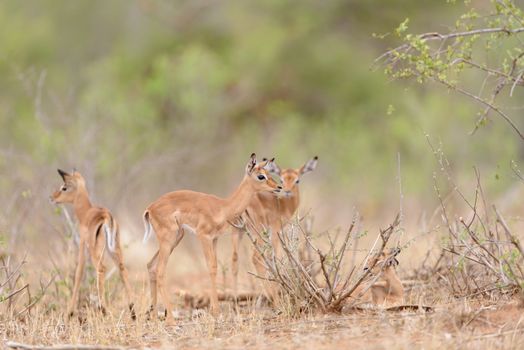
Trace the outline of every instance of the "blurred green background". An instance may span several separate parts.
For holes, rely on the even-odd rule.
[[[480,169],[487,192],[494,197],[502,196],[517,182],[510,168],[510,161],[523,159],[522,143],[503,122],[494,121],[470,137],[479,107],[438,87],[391,81],[382,72],[369,69],[375,57],[399,43],[391,35],[381,40],[373,38],[372,33],[388,33],[407,17],[414,32],[445,31],[465,7],[440,0],[355,0],[219,1],[209,0],[175,1],[149,0],[132,1],[52,0],[33,1],[3,0],[0,4],[0,194],[2,201],[0,229],[7,238],[15,231],[23,231],[26,238],[59,230],[46,197],[61,183],[55,169],[75,167],[86,175],[95,203],[110,207],[132,231],[131,238],[140,239],[142,210],[165,191],[186,188],[226,195],[239,183],[248,155],[254,151],[261,156],[275,156],[281,167],[298,167],[315,154],[320,158],[318,169],[302,182],[305,209],[312,208],[324,229],[349,224],[352,207],[383,224],[388,220],[380,214],[399,210],[397,159],[399,154],[404,200],[415,223],[425,210],[432,211],[436,203],[432,173],[439,170],[424,134],[444,149],[459,184],[467,186],[474,184],[473,165]],[[480,6],[488,6],[490,1],[475,1]]]

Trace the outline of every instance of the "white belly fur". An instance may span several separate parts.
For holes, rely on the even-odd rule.
[[[196,235],[196,230],[192,227],[186,224],[182,224],[181,227],[186,233],[188,232],[194,235]]]

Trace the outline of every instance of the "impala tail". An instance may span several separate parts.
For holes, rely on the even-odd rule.
[[[150,221],[150,215],[148,210],[146,210],[143,216],[144,225],[145,227],[145,231],[143,241],[144,244],[148,241],[150,237],[153,230],[153,228]]]
[[[106,244],[109,251],[113,253],[115,252],[116,242],[117,225],[116,224],[113,219],[111,215],[107,215],[109,216],[105,217],[103,222],[102,227],[103,228],[106,240]]]

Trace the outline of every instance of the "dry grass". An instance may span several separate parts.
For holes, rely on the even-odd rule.
[[[67,320],[64,316],[62,308],[50,309],[48,303],[39,304],[27,315],[21,318],[4,320],[1,325],[1,339],[33,344],[86,344],[115,345],[137,348],[147,347],[208,348],[214,347],[235,348],[328,348],[355,345],[361,345],[370,348],[404,349],[409,347],[430,348],[522,348],[524,344],[524,315],[522,307],[510,296],[495,301],[486,298],[464,299],[452,299],[444,292],[439,294],[425,293],[432,288],[428,286],[409,292],[410,302],[437,300],[435,312],[390,312],[378,309],[355,311],[348,314],[307,314],[296,318],[280,317],[269,310],[256,310],[252,302],[235,312],[231,303],[223,303],[221,316],[215,319],[205,312],[193,315],[187,310],[181,310],[176,327],[166,327],[162,321],[154,320],[148,321],[142,316],[136,322],[131,321],[123,303],[114,303],[105,317],[96,312],[94,308],[84,307],[81,312],[82,322],[77,319]],[[146,310],[147,298],[140,298],[138,310]]]
[[[173,299],[178,304],[177,327],[167,327],[162,320],[146,320],[145,315],[149,301],[145,274],[132,274],[139,316],[137,321],[131,321],[123,298],[119,298],[122,288],[115,273],[108,281],[108,296],[112,302],[107,316],[102,316],[93,305],[89,305],[90,294],[97,294],[89,280],[84,285],[80,316],[70,320],[65,317],[64,310],[68,299],[73,260],[65,260],[53,272],[47,268],[25,276],[41,276],[43,282],[56,273],[56,278],[43,297],[30,311],[14,318],[14,313],[28,303],[27,296],[21,295],[10,313],[3,313],[0,325],[0,335],[4,344],[8,341],[39,345],[78,344],[107,345],[129,348],[280,348],[318,349],[357,346],[381,349],[432,348],[495,348],[518,349],[524,347],[524,311],[518,294],[503,293],[498,290],[473,296],[456,296],[438,275],[424,274],[419,270],[401,270],[403,279],[416,277],[416,281],[406,284],[406,304],[434,306],[434,312],[411,311],[389,311],[376,307],[337,313],[324,313],[311,311],[293,316],[278,313],[267,307],[257,308],[255,300],[244,303],[236,309],[231,302],[221,302],[222,314],[215,319],[204,310],[192,311],[186,308],[182,299],[176,295],[175,287],[188,287],[192,292],[203,291],[209,283],[205,271],[177,276],[177,283],[172,284]],[[40,281],[27,281],[22,276],[19,282],[38,286]],[[409,248],[403,251],[404,258],[410,254]],[[245,278],[243,286],[249,286]]]

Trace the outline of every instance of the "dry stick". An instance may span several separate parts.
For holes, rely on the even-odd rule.
[[[476,245],[486,252],[495,262],[500,263],[499,259],[494,255],[481,243],[480,243],[475,235],[466,224],[462,218],[459,219],[459,220],[464,226],[470,237],[472,238]]]
[[[291,287],[290,287],[285,279],[281,275],[276,263],[273,265],[268,261],[264,253],[260,248],[258,243],[251,233],[247,228],[246,222],[243,218],[239,218],[240,224],[235,224],[229,221],[229,224],[239,229],[242,229],[247,235],[257,251],[264,261],[267,267],[275,271],[272,271],[273,275],[277,276],[278,282],[280,284],[286,289],[288,290],[290,294],[294,294]],[[250,219],[249,215],[246,212],[248,219]],[[254,226],[253,228],[255,231],[256,229]],[[258,236],[262,237],[261,235]]]
[[[487,226],[488,230],[487,233],[490,238],[494,241],[495,241],[495,236],[492,231],[491,227],[491,223],[490,216],[488,211],[488,207],[483,188],[481,182],[480,177],[480,173],[477,167],[475,165],[474,168],[475,174],[477,181],[477,187],[479,188],[480,194],[480,195],[484,209]],[[498,248],[499,252],[499,256],[501,253],[499,244],[494,244],[492,248],[493,254]],[[497,240],[499,240],[499,237],[497,237]]]
[[[27,350],[121,350],[125,349],[124,347],[114,346],[90,345],[72,344],[68,344],[52,346],[25,344],[12,341],[7,341],[5,344],[6,347],[14,349]]]
[[[247,273],[258,279],[264,280],[272,282],[279,283],[279,280],[278,280],[274,278],[261,276],[253,272],[249,271],[247,271]]]
[[[475,95],[457,86],[451,84],[443,80],[436,78],[432,78],[437,82],[441,83],[449,88],[469,97],[473,99],[483,105],[489,107],[503,118],[514,130],[523,141],[524,139],[524,135],[516,125],[512,119],[505,113],[499,108],[492,104],[486,101],[482,98]]]
[[[479,195],[479,185],[477,180],[477,184],[475,188],[475,197],[473,205],[474,209],[474,213],[471,218],[470,222],[467,225],[466,223],[467,228],[471,227],[471,226],[474,222],[477,215],[476,216],[476,211]]]
[[[336,266],[334,271],[334,275],[337,276],[339,272],[342,260],[343,260],[348,242],[355,225],[358,215],[358,213],[355,213],[350,226],[347,232],[343,243],[338,253],[337,254],[337,261]],[[333,284],[333,288],[336,289],[337,285],[338,284],[336,279],[335,279]],[[331,275],[333,271],[332,267],[329,272],[329,275]]]
[[[458,239],[455,233],[451,227],[451,223],[447,213],[446,207],[442,198],[438,185],[436,177],[436,173],[433,173],[434,188],[436,192],[439,202],[444,220],[449,233],[451,234],[452,238]]]
[[[398,213],[394,221],[389,227],[384,230],[380,230],[380,235],[382,239],[382,243],[378,251],[375,255],[376,259],[373,259],[372,265],[366,270],[352,287],[348,290],[343,293],[334,301],[328,306],[332,310],[339,311],[342,303],[347,297],[349,297],[371,272],[378,260],[378,258],[385,247],[395,228],[399,223],[399,216]]]
[[[450,253],[459,256],[476,263],[479,265],[484,265],[483,263],[469,256],[464,255],[461,253],[456,251],[456,250],[448,248],[443,248],[442,250]],[[492,270],[496,273],[498,272],[496,270]]]
[[[429,135],[426,135],[426,139],[430,148],[433,152],[437,161],[441,167],[441,171],[445,174],[449,182],[453,187],[453,191],[457,193],[467,205],[473,212],[475,217],[477,217],[485,232],[487,232],[486,226],[481,218],[478,214],[475,206],[470,203],[470,202],[462,192],[459,187],[455,182],[452,177],[449,171],[450,165],[448,160],[440,148],[438,153],[429,139]],[[437,157],[437,153],[440,155]]]
[[[488,103],[483,113],[478,120],[476,124],[475,130],[478,129],[483,119],[487,118],[488,114],[492,108],[494,104],[496,98],[507,84],[507,79],[503,77],[501,77],[498,83],[492,93],[491,98]]]
[[[325,264],[326,255],[323,254],[318,248],[314,246],[310,239],[304,234],[306,240],[309,246],[314,250],[315,250],[319,257],[320,265],[321,263],[321,270],[322,270],[325,281],[328,287],[329,296],[327,299],[328,303],[332,300],[333,296],[333,287],[331,282],[329,276],[328,272],[326,271]]]
[[[309,287],[306,285],[300,284],[302,281],[299,273],[298,273],[296,268],[292,268],[291,270],[293,274],[293,279],[289,273],[289,269],[286,269],[286,265],[284,262],[283,257],[277,260],[276,255],[273,248],[270,252],[274,267],[278,273],[279,278],[287,278],[288,284],[292,285],[291,294],[298,300],[300,299],[299,295],[296,293],[305,288],[302,287]],[[312,297],[312,293],[306,288],[306,292]],[[282,268],[282,270],[279,269],[279,264]]]
[[[356,231],[357,233],[353,235],[353,239],[352,243],[355,253],[352,254],[350,264],[352,271],[356,266],[356,259],[357,255],[356,253],[358,250],[360,239],[358,232],[360,232],[359,225],[360,227],[360,222],[358,222]],[[338,283],[337,281],[334,282]],[[346,286],[342,287],[345,288],[345,287]]]
[[[351,279],[356,268],[356,266],[354,263],[353,265],[340,290],[345,290],[347,286],[349,283],[350,279]]]
[[[27,311],[30,311],[43,297],[48,288],[54,280],[56,276],[57,275],[53,275],[47,284],[43,287],[41,287],[41,290],[38,297],[30,303],[22,310],[20,311],[14,316],[15,318]]]
[[[312,259],[311,247],[306,244],[301,251],[302,255],[302,261],[310,262],[312,265],[313,257]],[[310,217],[306,219],[305,224],[305,230],[302,230],[305,237],[312,237],[313,233],[312,234],[313,219],[314,218]],[[297,225],[301,228],[301,226],[300,226],[297,221]],[[315,274],[312,275],[315,276]]]
[[[0,301],[1,302],[8,300],[9,300],[18,294],[25,289],[28,289],[29,285],[30,284],[25,284],[24,286],[14,291],[5,297],[2,297],[2,299]]]
[[[26,252],[24,257],[17,267],[16,267],[14,271],[10,272],[8,270],[8,266],[7,268],[4,261],[4,267],[6,271],[7,278],[0,286],[0,288],[2,288],[7,284],[9,283],[11,279],[15,276],[24,264],[26,264],[25,257],[27,256],[27,252]]]
[[[404,214],[403,213],[403,197],[404,199],[402,188],[401,166],[401,161],[400,152],[397,152],[397,177],[399,189],[399,221],[400,233],[398,236],[397,247],[400,247],[401,243],[402,235],[404,231],[402,227],[403,225]]]
[[[498,221],[502,226],[503,227],[506,234],[506,235],[513,245],[519,250],[521,257],[521,259],[524,258],[524,250],[519,241],[511,232],[505,220],[502,216],[497,209],[495,205],[493,205],[493,209],[497,217]]]
[[[280,241],[284,250],[289,258],[294,264],[302,274],[306,283],[303,283],[304,287],[308,287],[312,289],[311,292],[308,288],[304,288],[317,302],[320,307],[325,311],[325,303],[326,301],[324,296],[320,293],[318,293],[319,288],[314,282],[309,275],[305,270],[303,265],[298,262],[289,249],[289,248],[282,237],[282,235],[277,235]]]
[[[524,70],[522,70],[520,74],[517,77],[511,87],[509,96],[512,97],[513,97],[513,93],[516,86],[518,82],[522,80],[524,75]]]
[[[516,247],[520,254],[520,260],[524,259],[524,252],[521,245],[519,241],[511,232],[506,222],[502,216],[498,211],[495,205],[492,206],[497,216],[497,220],[503,227],[506,234],[512,245]],[[507,267],[510,271],[512,277],[517,275],[514,273],[510,263],[504,258],[504,261]],[[521,279],[524,279],[524,273],[519,263],[515,264],[516,265],[521,275]],[[517,285],[522,289],[521,285],[521,281],[516,280],[513,278]],[[501,268],[502,274],[504,269]]]

